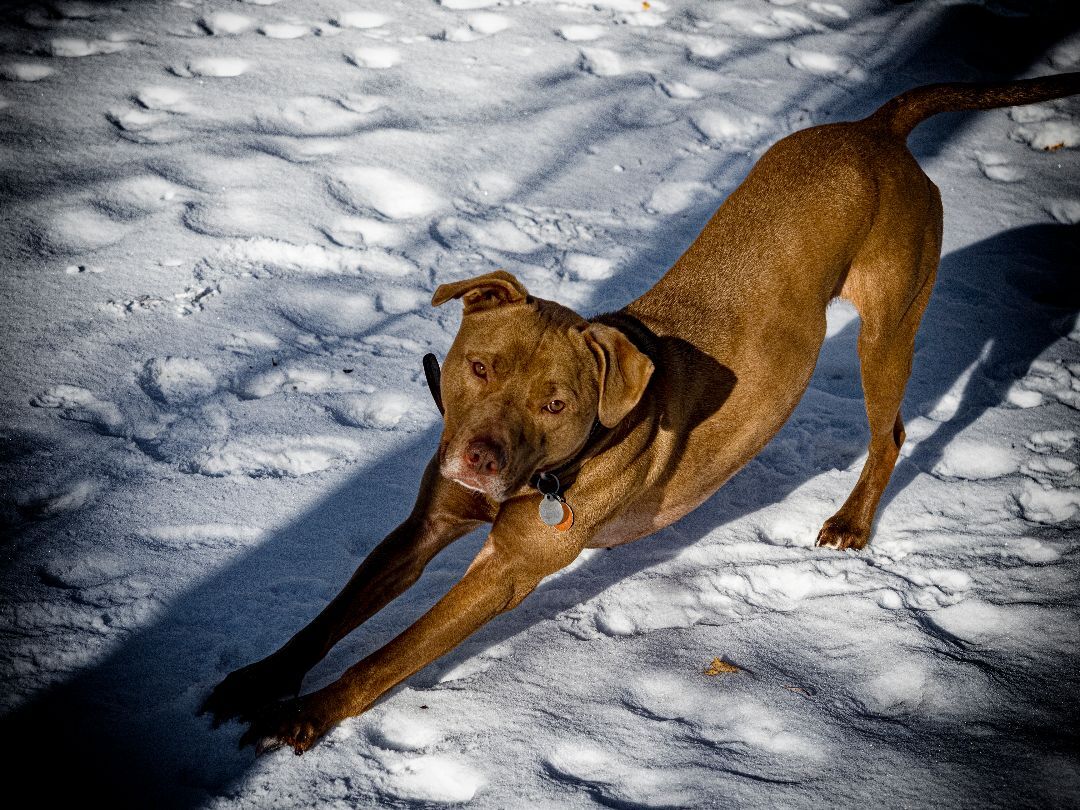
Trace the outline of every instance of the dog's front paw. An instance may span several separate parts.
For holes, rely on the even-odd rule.
[[[326,733],[333,724],[311,705],[309,700],[297,698],[281,702],[265,709],[252,720],[249,728],[240,739],[240,748],[254,744],[256,755],[261,755],[286,746],[291,747],[296,755],[301,755]]]
[[[211,714],[215,728],[223,722],[233,718],[247,719],[261,709],[285,696],[295,696],[299,691],[303,675],[288,672],[271,659],[265,659],[235,671],[228,675],[210,694],[199,709],[199,714]]]
[[[851,548],[857,550],[863,548],[869,540],[870,530],[854,523],[838,515],[834,515],[825,522],[818,535],[816,542],[816,546],[843,549]]]

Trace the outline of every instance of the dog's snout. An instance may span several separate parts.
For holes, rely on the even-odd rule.
[[[498,443],[488,439],[476,439],[468,444],[464,452],[464,459],[468,467],[472,472],[483,475],[497,475],[506,465],[506,456],[503,447]]]

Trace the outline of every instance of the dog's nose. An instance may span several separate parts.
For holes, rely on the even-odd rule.
[[[478,439],[469,443],[464,452],[465,462],[473,472],[484,475],[496,475],[505,465],[505,454],[503,448],[498,444],[490,440]]]

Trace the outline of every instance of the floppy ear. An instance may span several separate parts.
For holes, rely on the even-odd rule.
[[[599,395],[598,418],[605,427],[613,427],[631,411],[641,398],[654,370],[653,362],[643,353],[619,330],[602,324],[592,323],[583,332],[586,342],[596,358],[599,369]]]
[[[507,271],[499,270],[494,272],[457,282],[440,285],[436,290],[432,299],[432,306],[439,306],[450,299],[463,298],[465,314],[475,311],[518,302],[524,300],[528,295],[527,291],[518,279]]]

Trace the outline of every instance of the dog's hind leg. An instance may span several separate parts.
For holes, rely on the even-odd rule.
[[[914,246],[901,276],[896,275],[895,258],[877,267],[878,284],[871,289],[857,282],[845,295],[853,300],[863,320],[858,343],[865,403],[870,432],[868,455],[857,484],[841,508],[825,522],[817,537],[817,546],[863,549],[869,539],[878,504],[890,478],[905,436],[900,407],[911,368],[915,336],[932,289],[940,254],[940,226],[930,225],[920,245]],[[898,278],[907,282],[899,286]]]
[[[433,459],[424,474],[416,504],[410,516],[375,547],[354,573],[343,589],[320,614],[277,651],[269,656],[232,673],[215,688],[199,712],[213,714],[215,724],[232,717],[245,717],[279,698],[298,694],[303,677],[342,638],[411,586],[420,576],[428,562],[449,544],[494,516],[494,509],[480,496],[441,476],[437,459]]]

